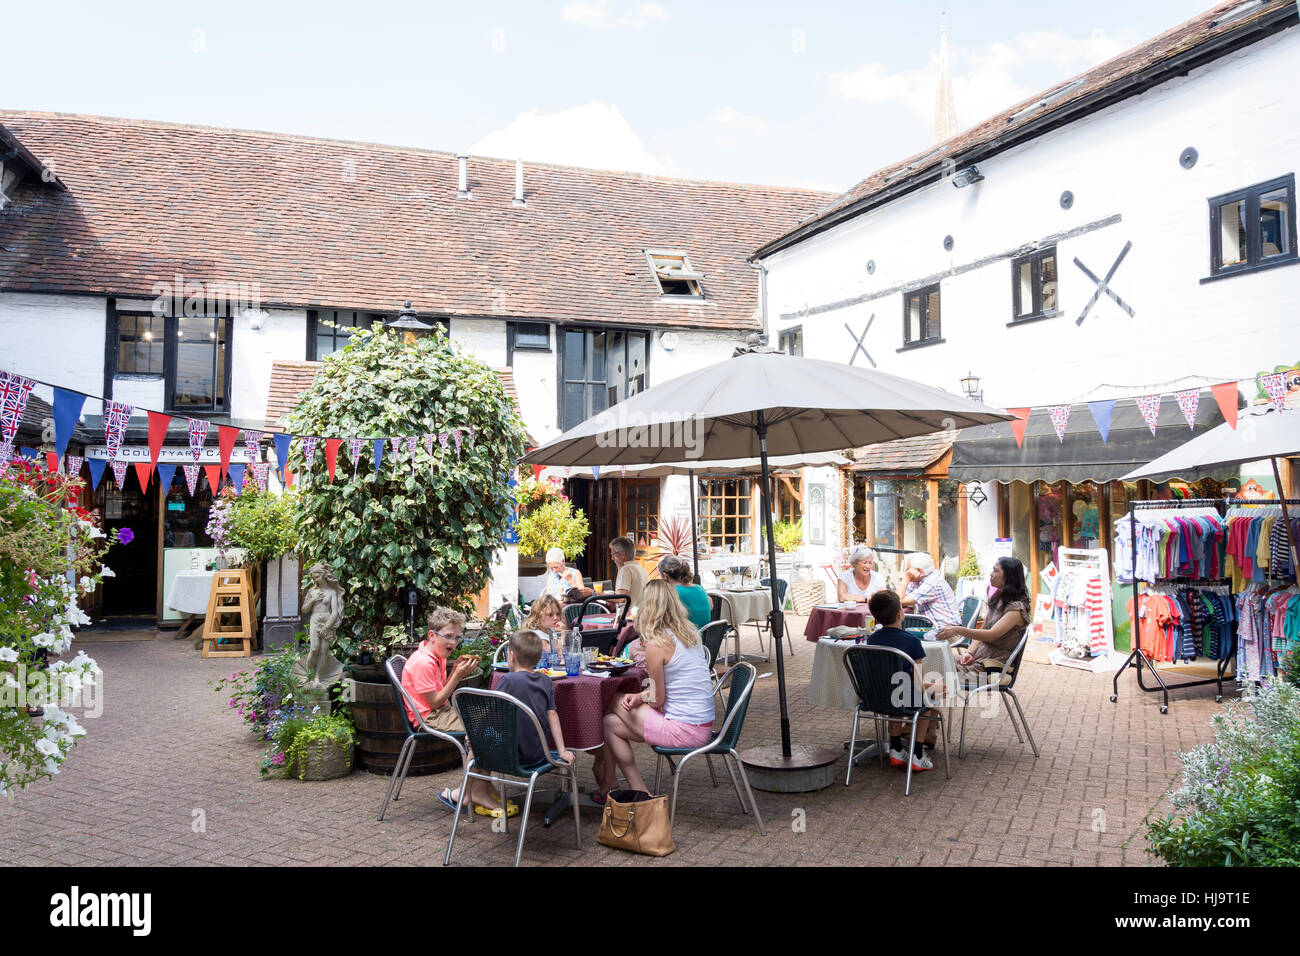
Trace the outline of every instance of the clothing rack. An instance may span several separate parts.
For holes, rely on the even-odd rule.
[[[1251,502],[1220,498],[1214,499],[1129,500],[1127,512],[1130,519],[1130,560],[1133,564],[1131,585],[1133,610],[1130,626],[1131,653],[1114,675],[1111,702],[1118,701],[1118,683],[1120,676],[1131,664],[1134,668],[1139,689],[1145,692],[1158,692],[1162,694],[1161,714],[1167,714],[1169,706],[1169,690],[1211,685],[1216,685],[1216,704],[1223,700],[1223,683],[1229,662],[1234,659],[1235,635],[1233,639],[1234,648],[1216,664],[1216,677],[1167,684],[1158,669],[1141,648],[1138,636],[1139,580],[1136,573],[1137,556],[1136,511],[1205,509],[1214,508],[1221,518],[1229,505],[1251,504]],[[1170,578],[1165,580],[1171,584],[1231,584],[1230,579],[1202,579]],[[1149,687],[1144,684],[1142,670],[1143,664],[1149,669],[1159,686]],[[1262,501],[1257,504],[1280,504],[1278,500]]]

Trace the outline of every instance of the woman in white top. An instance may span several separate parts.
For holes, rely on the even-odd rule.
[[[711,740],[715,711],[712,685],[706,651],[671,583],[655,579],[645,585],[638,614],[638,628],[645,651],[649,682],[644,692],[618,697],[604,718],[604,735],[608,751],[623,773],[630,789],[648,791],[636,765],[631,742],[641,742],[670,747],[699,747]],[[603,763],[597,766],[598,801],[617,784],[613,769]]]
[[[875,551],[863,545],[858,545],[853,548],[849,556],[849,568],[840,574],[836,582],[838,602],[865,602],[876,592],[885,589],[886,585],[884,575],[875,569]]]
[[[543,592],[561,600],[571,587],[582,588],[582,579],[577,570],[566,566],[564,553],[558,546],[547,550],[545,558],[547,570],[544,581]]]

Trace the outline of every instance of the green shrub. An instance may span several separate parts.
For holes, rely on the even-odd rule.
[[[773,523],[773,534],[777,549],[784,552],[795,551],[802,543],[802,523],[797,521],[786,522],[779,521]]]
[[[388,625],[406,621],[408,588],[415,586],[427,607],[442,604],[465,609],[489,579],[494,549],[501,547],[513,504],[507,480],[523,448],[523,426],[499,376],[490,367],[449,342],[440,328],[411,342],[383,329],[356,333],[342,352],[327,359],[287,423],[293,434],[367,439],[360,467],[354,470],[345,441],[339,452],[335,482],[329,482],[323,449],[319,449],[309,470],[296,442],[289,457],[300,474],[300,551],[304,568],[322,560],[333,569],[346,591],[343,633],[374,639]],[[473,440],[466,434],[459,455],[452,440],[445,449],[435,440],[431,457],[423,441],[418,442],[413,465],[404,448],[397,456],[387,444],[376,480],[369,439],[435,434],[473,427]]]
[[[1214,718],[1215,740],[1179,755],[1184,765],[1182,787],[1170,796],[1177,813],[1148,824],[1149,851],[1173,866],[1300,866],[1300,690],[1282,681],[1271,681],[1250,698],[1230,703]]]
[[[979,578],[981,575],[981,569],[978,556],[974,548],[968,547],[964,558],[957,572],[957,578]]]

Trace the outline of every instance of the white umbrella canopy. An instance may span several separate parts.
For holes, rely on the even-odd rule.
[[[759,458],[763,499],[762,518],[768,546],[769,568],[777,568],[768,488],[772,456],[824,452],[1013,419],[1006,413],[935,388],[875,370],[796,356],[753,345],[739,349],[729,359],[659,384],[600,413],[524,456],[525,462],[564,466],[640,464]],[[800,771],[811,766],[825,766],[836,754],[802,749],[797,757],[792,752],[782,646],[784,625],[775,572],[769,577],[772,596],[771,636],[775,647],[781,736],[779,753],[756,747],[751,758],[775,771]]]
[[[761,472],[761,458],[751,458],[725,461],[689,461],[685,462],[626,466],[628,475],[639,477],[663,477],[673,475],[685,475],[692,471],[702,474],[753,474]],[[768,464],[771,469],[785,469],[807,467],[841,467],[850,463],[850,459],[832,452],[820,452],[802,455],[769,456]],[[593,478],[597,475],[590,466],[572,467],[566,475],[562,466],[547,466],[541,473],[542,478]],[[605,477],[616,476],[607,468],[602,468],[598,474]]]
[[[1278,410],[1272,403],[1241,409],[1236,428],[1225,422],[1122,477],[1129,482],[1141,478],[1173,477],[1192,480],[1208,476],[1226,467],[1273,458],[1300,455],[1300,409]]]
[[[640,464],[737,459],[831,451],[1012,419],[1011,415],[948,392],[875,370],[763,350],[746,352],[657,385],[600,413],[527,454],[524,461],[561,466]],[[761,445],[760,424],[766,425],[766,449]]]

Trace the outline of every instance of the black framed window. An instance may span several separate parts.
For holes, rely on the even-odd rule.
[[[164,317],[148,313],[119,313],[117,317],[117,358],[114,368],[116,374],[164,376],[165,367],[166,321]]]
[[[382,313],[340,310],[312,310],[308,315],[309,360],[321,361],[343,349],[357,329],[368,329],[375,322],[382,322],[385,317]]]
[[[803,356],[803,348],[802,327],[798,326],[780,331],[778,335],[778,347],[780,351],[790,355]]]
[[[169,408],[180,411],[202,411],[221,412],[229,409],[231,319],[221,317],[181,316],[168,319],[169,358],[167,380]]]
[[[928,344],[942,341],[941,334],[940,289],[938,283],[904,294],[904,347]]]
[[[1058,315],[1057,296],[1058,262],[1056,246],[1052,247],[1012,260],[1013,322]]]
[[[1297,261],[1296,200],[1295,176],[1289,175],[1209,199],[1210,227],[1211,276],[1229,275]]]
[[[516,350],[549,352],[551,350],[550,327],[549,323],[509,322],[507,326],[507,365],[513,365],[513,355]]]
[[[648,382],[648,334],[641,332],[607,331],[586,329],[566,329],[557,334],[560,389],[559,426],[566,430],[610,406],[643,390]]]

